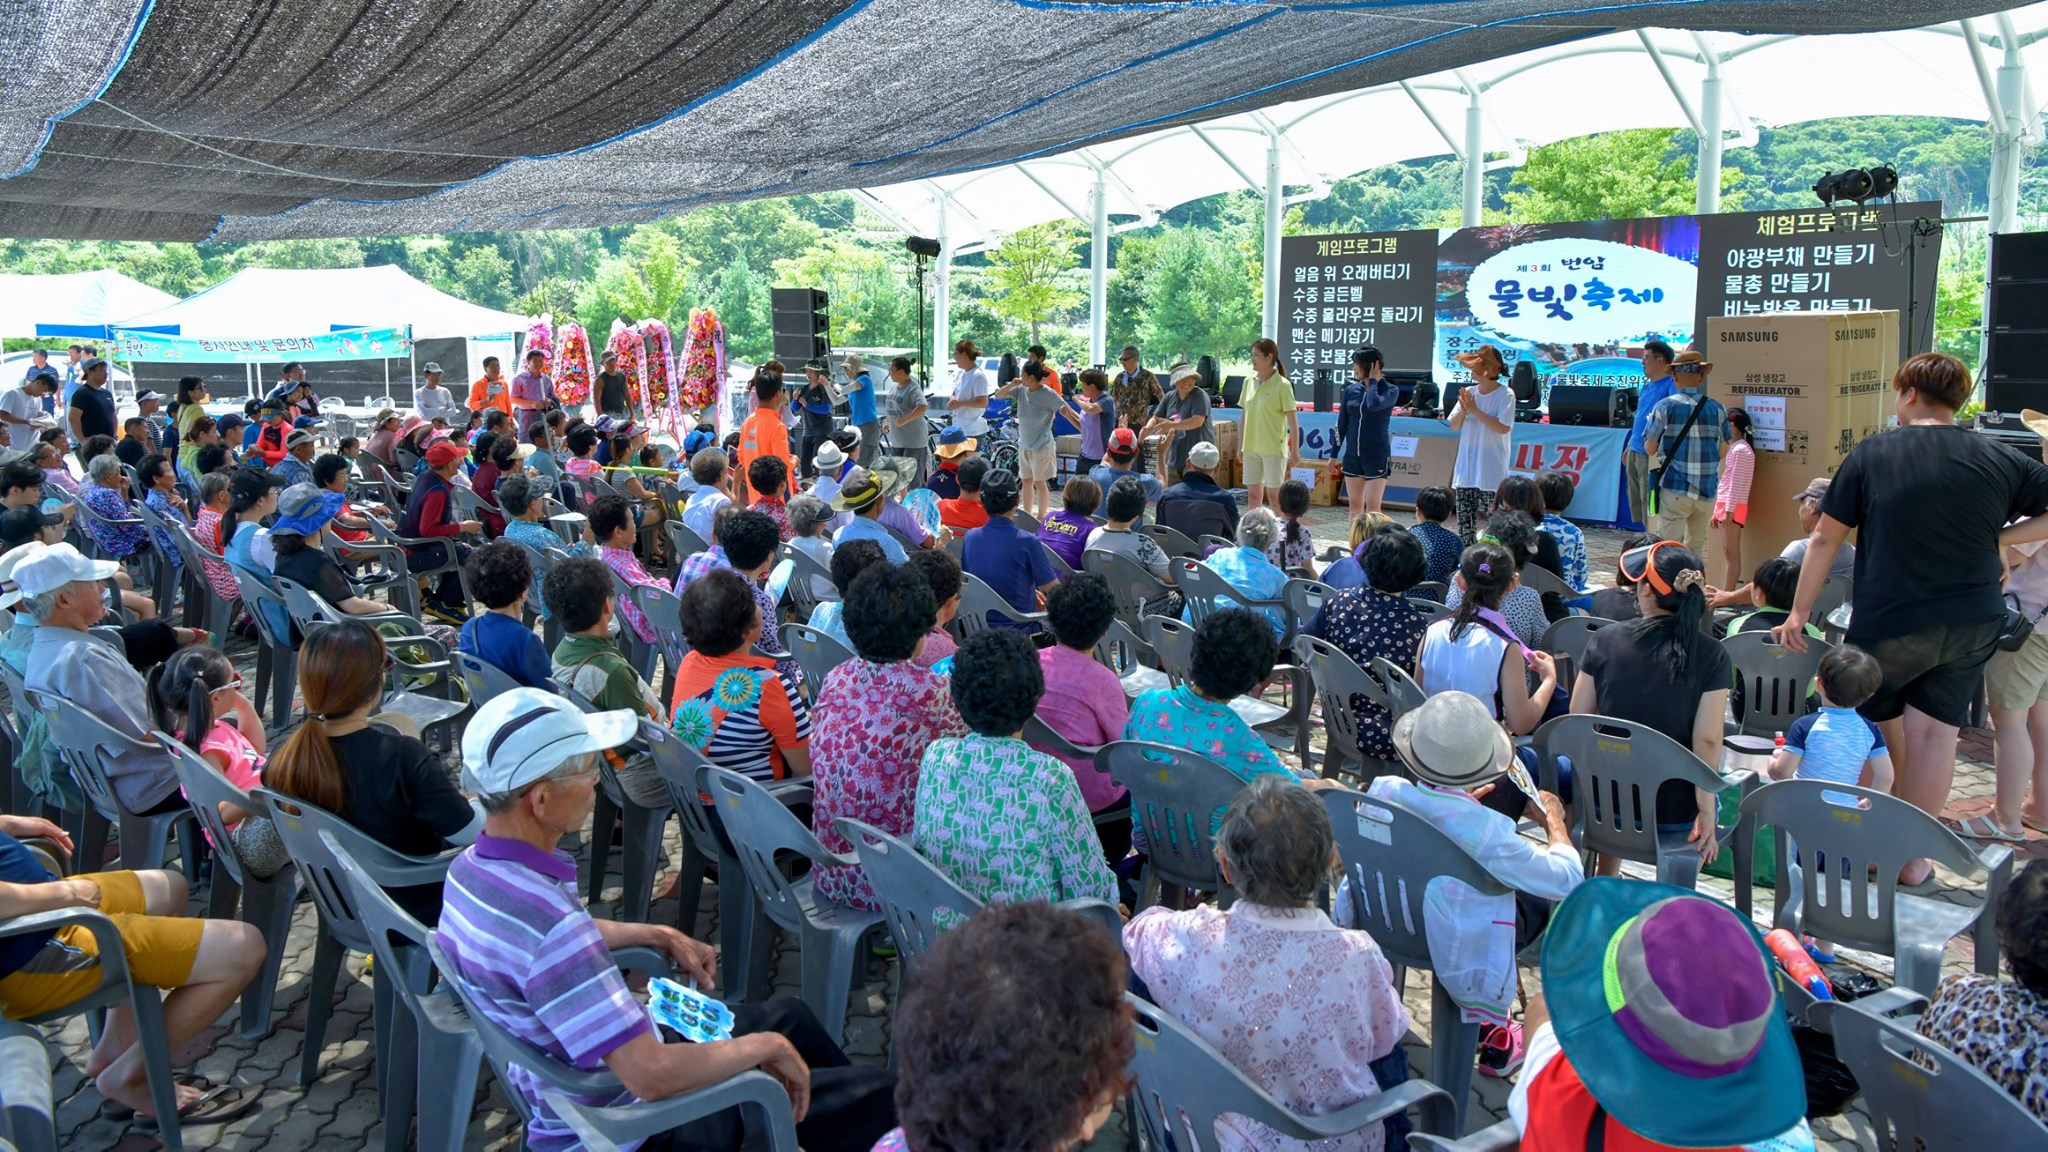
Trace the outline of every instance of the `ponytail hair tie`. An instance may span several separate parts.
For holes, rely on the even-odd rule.
[[[1503,547],[1505,546],[1499,538],[1489,533],[1480,533],[1475,538],[1476,543],[1484,543]]]
[[[1478,571],[1482,574],[1490,575],[1493,570],[1489,562],[1481,562],[1478,566]]]
[[[1672,588],[1679,593],[1683,593],[1693,588],[1703,584],[1705,575],[1702,571],[1693,569],[1681,570],[1672,580]]]

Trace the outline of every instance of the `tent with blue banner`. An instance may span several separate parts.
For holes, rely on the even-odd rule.
[[[53,344],[73,340],[106,340],[112,336],[111,329],[132,317],[179,303],[175,296],[112,270],[48,275],[0,274],[0,336],[48,338]]]

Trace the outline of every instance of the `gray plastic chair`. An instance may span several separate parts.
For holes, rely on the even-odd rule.
[[[643,680],[653,681],[658,652],[654,644],[642,639],[637,630],[623,619],[621,611],[616,638],[621,652]],[[633,604],[633,586],[615,571],[611,571],[616,612],[619,605]]]
[[[1859,1004],[1841,1004],[1830,1017],[1838,1056],[1846,1063],[1860,1085],[1878,1148],[1920,1149],[1924,1152],[1970,1152],[2048,1148],[2048,1127],[1985,1073],[1934,1041],[1928,1040],[1901,1023],[1863,1010]]]
[[[382,846],[331,813],[269,789],[257,789],[251,796],[269,813],[320,914],[313,964],[308,983],[308,1004],[299,1078],[302,1086],[318,1079],[327,1023],[333,1012],[334,991],[346,952],[372,953],[369,929],[361,919],[347,881],[322,832],[361,861],[373,861],[409,886],[442,883],[455,854],[451,851],[432,858],[403,856]],[[388,1068],[387,1050],[394,997],[391,979],[373,978],[373,1031],[377,1086],[381,1097]]]
[[[2013,853],[2009,844],[1970,845],[1933,817],[1902,800],[1872,789],[1793,779],[1763,787],[1745,796],[1734,840],[1736,905],[1747,916],[1752,903],[1754,832],[1760,826],[1774,827],[1778,866],[1773,897],[1775,925],[1894,958],[1895,984],[1930,997],[1936,989],[1947,940],[1966,932],[1972,933],[1978,973],[1998,974],[1998,943],[1993,914],[2011,877]],[[1965,905],[1899,891],[1897,877],[1907,860],[1925,857],[1969,878],[1982,873],[1986,883],[1980,900]]]
[[[1225,882],[1215,856],[1215,835],[1225,810],[1246,782],[1214,761],[1187,750],[1149,742],[1119,741],[1103,746],[1094,757],[1095,766],[1129,791],[1135,829],[1143,831],[1147,855],[1140,886],[1138,911],[1158,903],[1164,885],[1217,893],[1219,905],[1227,907],[1235,898],[1235,890]]]
[[[1287,635],[1282,638],[1283,647],[1289,641],[1299,622],[1294,622],[1285,598],[1254,599],[1239,591],[1206,563],[1190,558],[1181,558],[1170,562],[1169,568],[1174,574],[1175,583],[1184,593],[1193,625],[1200,626],[1212,613],[1226,608],[1241,607],[1263,614],[1268,611],[1278,611],[1289,620]]]
[[[1730,657],[1742,692],[1742,710],[1738,720],[1740,734],[1768,739],[1791,728],[1794,722],[1812,711],[1808,696],[1821,659],[1834,649],[1828,643],[1808,637],[1806,651],[1800,654],[1774,643],[1769,632],[1749,632],[1730,635],[1721,642]],[[1770,749],[1760,745],[1753,750],[1768,756]]]
[[[53,746],[87,800],[77,855],[81,871],[96,870],[104,856],[109,831],[118,827],[120,835],[120,866],[124,871],[161,868],[172,832],[177,830],[188,880],[197,880],[199,854],[196,825],[191,811],[181,809],[153,815],[134,813],[121,803],[106,773],[105,759],[116,754],[138,754],[168,759],[162,747],[121,734],[86,709],[33,690],[29,694],[42,713]]]
[[[1403,806],[1355,791],[1332,789],[1320,794],[1330,817],[1350,903],[1349,922],[1368,933],[1393,965],[1395,989],[1402,992],[1409,968],[1434,974],[1423,907],[1428,886],[1441,878],[1463,882],[1483,895],[1502,896],[1512,891],[1432,823]],[[1466,1023],[1440,982],[1432,978],[1430,1079],[1447,1090],[1455,1107],[1457,1126],[1446,1133],[1462,1134],[1468,1109],[1479,1031],[1478,1023]]]
[[[1194,539],[1174,528],[1159,523],[1151,523],[1134,529],[1153,538],[1171,561],[1185,557],[1200,557],[1203,550]]]
[[[1310,671],[1327,736],[1320,772],[1325,779],[1348,773],[1369,782],[1380,775],[1403,772],[1399,762],[1364,755],[1359,743],[1365,709],[1384,711],[1391,725],[1393,712],[1392,701],[1383,685],[1338,647],[1312,635],[1297,636],[1294,646],[1299,662]]]
[[[161,996],[156,988],[137,983],[131,977],[122,938],[112,919],[95,909],[69,908],[29,914],[0,921],[0,938],[50,932],[73,924],[85,929],[95,941],[100,979],[96,989],[61,1007],[19,1020],[8,1027],[57,1023],[88,1012],[96,1017],[106,1009],[127,1006],[132,1011],[153,1107],[160,1123],[159,1140],[167,1152],[179,1152],[183,1145]],[[37,1051],[47,1069],[48,1058],[39,1035],[35,1038]],[[11,1112],[14,1097],[0,1098]]]
[[[1658,882],[1695,889],[1700,868],[1699,851],[1689,840],[1690,829],[1659,832],[1656,820],[1656,797],[1660,787],[1670,780],[1717,794],[1728,787],[1738,787],[1746,797],[1758,784],[1757,774],[1747,769],[1722,777],[1688,749],[1648,726],[1604,716],[1576,714],[1554,718],[1539,727],[1531,742],[1539,757],[1539,783],[1544,790],[1557,791],[1557,758],[1568,757],[1574,768],[1574,840],[1582,850],[1655,866]],[[1717,827],[1717,837],[1725,847],[1736,826]]]
[[[297,639],[288,633],[280,635],[269,613],[273,610],[287,621],[291,620],[289,606],[271,578],[231,563],[230,568],[258,634],[255,694],[251,702],[261,707],[267,688],[271,694],[271,729],[281,730],[290,726],[296,689]]]
[[[792,596],[803,595],[813,607],[821,599],[839,600],[839,593],[832,581],[829,567],[788,541],[778,547],[778,558],[791,562],[793,569],[790,585]],[[818,591],[820,587],[832,590],[828,597]],[[797,590],[801,583],[804,589],[800,594]],[[808,619],[807,608],[802,614]]]
[[[368,517],[366,522],[374,542],[395,547],[403,551],[407,565],[407,573],[416,587],[418,582],[436,578],[448,572],[455,572],[462,587],[465,604],[474,603],[475,599],[468,586],[468,578],[461,563],[454,543],[459,537],[408,538],[399,536],[395,530],[374,517]],[[410,549],[421,548],[439,544],[443,557],[440,563],[427,567],[415,567]]]
[[[1604,618],[1588,616],[1569,616],[1551,623],[1546,629],[1538,646],[1541,650],[1558,655],[1570,656],[1575,667],[1583,667],[1585,654],[1593,635],[1598,631],[1615,623]]]
[[[402,635],[380,635],[393,665],[386,693],[378,710],[407,716],[419,727],[424,741],[452,750],[456,747],[454,725],[469,711],[469,701],[455,689],[461,675],[447,648],[437,638],[427,635],[421,622],[394,610],[387,613],[359,616],[344,612],[319,595],[284,577],[275,579],[296,628],[304,635],[325,625],[354,622],[402,627]]]
[[[1834,573],[1827,577],[1809,615],[1809,619],[1815,621],[1825,621],[1836,608],[1853,601],[1854,578],[1850,574]]]
[[[1408,1137],[1410,1148],[1422,1152],[1515,1152],[1520,1142],[1520,1132],[1512,1119],[1502,1121],[1456,1141],[1423,1133],[1411,1133]]]
[[[1533,563],[1522,565],[1519,573],[1522,584],[1533,589],[1543,596],[1556,596],[1565,600],[1577,599],[1583,595],[1554,573]]]
[[[390,1016],[391,1034],[384,1051],[389,1064],[381,1104],[385,1128],[384,1152],[406,1152],[408,1130],[416,1113],[419,1121],[418,1152],[461,1152],[473,1106],[484,1051],[476,1029],[445,980],[432,990],[433,964],[425,946],[431,932],[392,900],[383,884],[401,885],[410,882],[403,868],[393,871],[380,858],[360,859],[331,833],[323,831],[320,839],[340,867],[367,933],[379,974],[392,973],[397,1009]]]
[[[1284,1106],[1242,1073],[1211,1045],[1162,1009],[1128,992],[1138,1038],[1131,1067],[1136,1081],[1134,1092],[1149,1148],[1174,1148],[1182,1152],[1211,1152],[1223,1146],[1216,1134],[1216,1123],[1226,1114],[1258,1122],[1284,1137],[1307,1141],[1324,1140],[1368,1129],[1410,1109],[1420,1109],[1423,1129],[1441,1131],[1452,1121],[1446,1092],[1426,1080],[1412,1079],[1392,1089],[1326,1115],[1304,1115]]]
[[[750,1070],[715,1085],[653,1102],[639,1101],[610,1109],[577,1104],[565,1098],[567,1094],[614,1097],[626,1089],[606,1067],[588,1071],[566,1065],[500,1027],[481,1011],[437,938],[430,934],[425,945],[446,986],[464,1008],[496,1076],[509,1084],[508,1071],[515,1064],[546,1083],[547,1101],[572,1128],[615,1146],[649,1139],[681,1125],[733,1107],[740,1107],[767,1132],[766,1152],[799,1152],[788,1093],[777,1080],[758,1070]],[[675,973],[666,956],[647,947],[614,951],[618,966],[666,976]],[[523,1097],[508,1092],[523,1120],[532,1120]]]
[[[1173,686],[1171,678],[1157,666],[1158,656],[1149,643],[1119,617],[1112,621],[1108,631],[1095,649],[1096,659],[1117,674],[1127,699],[1133,699],[1145,692]]]
[[[676,808],[683,828],[677,926],[687,933],[695,933],[706,866],[714,868],[718,877],[720,957],[719,986],[736,1001],[752,1002],[766,997],[775,944],[773,927],[765,917],[714,808],[703,801],[697,782],[698,773],[711,762],[667,727],[644,719],[639,730]]]
[[[1313,692],[1306,667],[1277,665],[1273,671],[1287,675],[1292,706],[1277,704],[1258,696],[1244,695],[1231,700],[1229,708],[1269,745],[1275,748],[1292,748],[1299,760],[1309,764],[1310,753],[1308,715]],[[1194,640],[1197,627],[1170,617],[1153,615],[1145,617],[1146,639],[1167,676],[1175,683],[1188,682],[1192,673]]]
[[[1427,698],[1427,694],[1407,671],[1384,657],[1376,657],[1372,663],[1370,670],[1373,677],[1381,683],[1384,688],[1391,711],[1396,718],[1408,711],[1420,706]]]
[[[709,550],[712,545],[693,529],[679,519],[664,520],[663,528],[672,547],[672,560],[679,566],[683,559]]]
[[[1294,577],[1283,587],[1282,598],[1286,604],[1291,622],[1289,635],[1298,635],[1300,631],[1316,614],[1327,600],[1335,594],[1336,590],[1312,577]]]
[[[216,595],[206,573],[207,562],[225,564],[224,558],[197,540],[188,527],[180,523],[171,523],[168,529],[184,561],[185,570],[198,578],[188,590],[186,625],[204,629],[209,633],[211,646],[224,649],[236,606],[241,597],[225,598]]]
[[[158,618],[169,619],[176,605],[179,591],[185,589],[187,570],[180,564],[174,564],[161,546],[158,532],[170,537],[170,521],[160,516],[140,498],[131,505],[149,530],[145,535],[146,547],[142,556],[145,569],[149,574],[152,599],[156,606]],[[132,487],[130,491],[140,491],[139,487]]]
[[[713,796],[735,853],[764,913],[777,925],[799,934],[803,996],[836,1044],[841,1038],[853,981],[862,958],[861,942],[884,922],[881,913],[841,907],[814,896],[811,879],[791,880],[776,863],[778,853],[795,853],[817,864],[855,865],[858,859],[830,852],[775,796],[747,776],[714,766],[699,769],[698,789]]]
[[[1041,625],[1047,617],[1043,611],[1025,611],[1017,609],[973,573],[963,571],[960,604],[954,623],[958,636],[963,640],[990,628],[989,617],[994,616],[1022,624]]]
[[[784,649],[792,654],[802,669],[811,700],[816,701],[819,697],[823,680],[832,669],[855,658],[855,653],[834,636],[803,624],[793,622],[782,625],[781,636]]]
[[[1042,526],[1039,519],[1020,507],[1011,512],[1010,517],[1012,521],[1028,535],[1036,536]]]
[[[667,587],[651,584],[634,586],[628,594],[631,602],[643,615],[654,629],[657,640],[655,648],[668,671],[668,677],[672,682],[687,649],[680,618],[680,598]],[[647,680],[653,682],[651,660]],[[766,625],[772,629],[773,621],[765,621]]]
[[[471,703],[480,708],[494,698],[520,686],[509,675],[495,665],[476,656],[458,651],[451,654],[466,688]]]
[[[619,920],[636,924],[648,920],[654,882],[669,817],[675,813],[671,805],[646,806],[630,799],[608,758],[600,756],[597,763],[601,784],[592,818],[589,868],[586,885],[588,903],[598,903],[608,867],[613,829],[623,817],[622,844],[623,849],[621,897],[617,908]],[[558,684],[562,694],[588,714],[601,711],[592,700],[574,689]],[[687,932],[690,924],[678,924]]]
[[[34,1027],[10,1021],[0,1023],[0,1141],[23,1152],[57,1152],[52,1062],[42,1033]]]
[[[919,854],[909,842],[855,819],[843,817],[834,820],[834,827],[853,847],[882,911],[886,925],[895,943],[899,961],[907,971],[941,934],[980,911],[984,903],[960,887],[952,877]]]
[[[1169,603],[1171,588],[1167,583],[1130,558],[1121,554],[1097,548],[1085,550],[1083,554],[1083,567],[1085,571],[1102,575],[1109,583],[1116,606],[1118,620],[1134,631],[1142,628],[1142,618],[1149,604],[1154,611]]]
[[[1410,588],[1405,595],[1409,598],[1441,603],[1447,599],[1450,590],[1446,583],[1437,581],[1423,581]]]
[[[182,788],[196,819],[214,845],[215,869],[210,886],[208,916],[222,920],[235,914],[239,903],[240,919],[260,931],[266,946],[265,964],[241,996],[240,1033],[243,1039],[257,1040],[268,1034],[278,977],[286,951],[298,887],[297,867],[289,863],[269,879],[255,877],[240,857],[217,805],[226,802],[250,814],[249,819],[261,819],[262,805],[230,782],[210,762],[168,734],[158,730],[152,734],[172,754]]]

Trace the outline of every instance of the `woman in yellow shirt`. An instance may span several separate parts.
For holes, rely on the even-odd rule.
[[[1244,402],[1242,441],[1243,478],[1247,489],[1247,509],[1263,506],[1277,507],[1278,491],[1298,461],[1299,428],[1292,384],[1281,369],[1277,344],[1271,339],[1261,338],[1252,343],[1251,354],[1255,376]]]

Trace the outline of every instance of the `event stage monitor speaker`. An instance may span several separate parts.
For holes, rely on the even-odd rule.
[[[2016,426],[2019,412],[2027,408],[2042,409],[2048,402],[2048,233],[2000,233],[1990,236],[1985,363],[1981,372],[1987,416],[2002,416]]]
[[[824,291],[812,288],[778,289],[771,291],[773,347],[775,358],[782,361],[795,373],[805,361],[826,356],[830,352],[828,298]]]
[[[1611,386],[1591,385],[1556,385],[1551,388],[1548,397],[1549,422],[1554,425],[1596,427],[1613,427],[1616,420],[1617,390]]]

